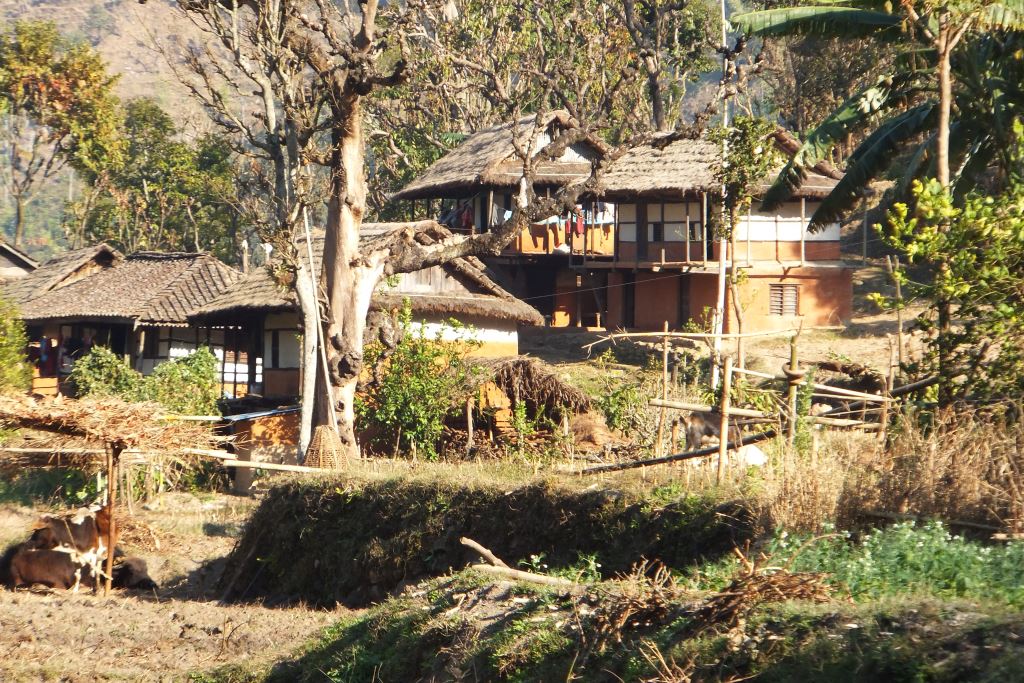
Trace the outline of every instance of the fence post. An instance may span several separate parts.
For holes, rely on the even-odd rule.
[[[787,442],[789,447],[793,446],[795,441],[797,418],[797,404],[798,386],[805,372],[799,367],[798,352],[799,331],[791,340],[790,363],[784,367],[784,373],[787,377],[789,385],[788,389],[789,421],[787,427]]]
[[[669,325],[666,320],[664,323],[664,331],[666,335],[663,339],[662,358],[662,399],[667,401],[668,395],[668,353],[669,337],[667,336],[669,329]],[[656,452],[659,456],[663,454],[663,449],[664,431],[666,416],[666,409],[663,405],[660,410],[659,416]]]
[[[720,485],[722,478],[728,450],[729,434],[729,416],[731,381],[733,362],[732,355],[726,355],[724,363],[721,408],[721,416],[719,446],[719,458],[716,475],[716,485]]]

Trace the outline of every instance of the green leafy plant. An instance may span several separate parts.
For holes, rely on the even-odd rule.
[[[427,337],[425,325],[415,326],[408,303],[399,314],[400,339],[390,355],[380,343],[368,346],[365,355],[369,368],[383,363],[383,370],[378,381],[369,386],[367,392],[359,398],[356,408],[359,420],[375,434],[373,441],[384,448],[411,451],[436,460],[445,420],[453,411],[464,404],[469,392],[467,381],[472,371],[466,360],[467,356],[479,343],[473,336],[472,330],[453,320],[448,322],[435,337]],[[459,340],[444,340],[446,330],[462,331]]]
[[[171,412],[188,415],[204,415],[219,414],[218,403],[219,396],[218,375],[218,361],[212,352],[206,347],[202,347],[185,357],[160,364],[154,370],[142,383],[142,396],[147,400],[158,402]]]
[[[25,390],[29,388],[31,381],[31,370],[25,354],[28,342],[25,327],[14,305],[5,298],[0,297],[0,391],[7,389],[16,390]]]
[[[132,401],[139,400],[143,379],[141,374],[131,368],[123,358],[104,347],[96,346],[74,364],[70,377],[78,396],[116,396]]]
[[[218,394],[217,359],[209,349],[201,348],[185,357],[159,364],[151,375],[144,377],[132,368],[118,355],[103,347],[96,347],[75,363],[70,377],[79,396],[115,396],[130,401],[155,401],[171,412],[192,415],[220,414],[217,404]]]
[[[943,394],[947,399],[1019,397],[1024,387],[1024,191],[1024,123],[1014,124],[1017,142],[1011,153],[1016,161],[1002,191],[994,195],[972,191],[960,205],[938,181],[915,182],[913,186],[913,204],[896,204],[890,212],[887,225],[879,229],[888,244],[904,253],[908,264],[928,266],[933,275],[925,282],[912,282],[904,268],[897,275],[910,293],[931,302],[930,315],[918,317],[919,324],[931,333],[925,338],[930,353],[919,370],[941,374]]]

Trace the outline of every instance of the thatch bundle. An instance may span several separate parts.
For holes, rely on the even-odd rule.
[[[127,448],[157,451],[173,451],[188,448],[212,448],[221,441],[205,423],[162,418],[163,408],[156,403],[131,403],[115,397],[76,400],[59,397],[48,400],[37,400],[26,395],[0,394],[0,422],[82,437],[99,445],[123,449]]]
[[[562,415],[584,413],[591,408],[591,399],[587,394],[564,381],[558,376],[552,367],[537,359],[523,356],[482,361],[476,365],[481,371],[472,374],[479,383],[491,381],[503,391],[514,403],[525,402],[531,411]]]

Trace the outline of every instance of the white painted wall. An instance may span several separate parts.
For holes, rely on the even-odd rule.
[[[820,202],[806,201],[805,218],[801,221],[801,206],[799,201],[785,203],[774,213],[763,213],[756,210],[756,202],[750,215],[741,217],[736,236],[739,241],[751,240],[760,241],[799,242],[803,233],[804,241],[838,241],[840,237],[840,227],[838,223],[829,224],[824,230],[813,233],[807,231],[806,226]]]

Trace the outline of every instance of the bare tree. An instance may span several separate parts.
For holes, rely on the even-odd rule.
[[[336,412],[339,437],[348,455],[356,455],[354,402],[357,382],[363,365],[363,339],[371,297],[381,277],[431,267],[470,254],[497,253],[531,220],[564,212],[584,192],[594,189],[602,167],[618,155],[617,149],[605,155],[589,178],[566,187],[554,197],[537,197],[532,184],[538,162],[560,157],[568,147],[588,139],[598,145],[597,131],[606,124],[615,92],[630,80],[628,72],[604,80],[604,93],[594,99],[596,111],[583,113],[562,88],[576,77],[557,63],[524,72],[541,84],[529,109],[539,114],[532,118],[519,118],[525,103],[501,91],[502,75],[484,65],[466,63],[437,39],[447,3],[416,0],[379,7],[376,0],[338,6],[328,0],[179,0],[179,7],[217,42],[191,48],[185,80],[215,121],[262,170],[273,211],[266,220],[281,245],[292,245],[305,215],[326,203],[323,264],[319,286],[324,295],[323,309],[310,316],[308,299],[297,286],[306,324],[306,339],[316,339],[311,330],[321,324],[326,371],[317,371],[318,363],[310,358],[304,375],[317,381],[315,392],[303,386],[303,404],[315,404],[315,424],[328,425]],[[511,219],[488,232],[471,236],[453,235],[433,221],[393,225],[394,230],[361,244],[359,229],[366,212],[367,186],[364,165],[363,102],[375,90],[400,86],[409,73],[410,59],[423,48],[445,51],[451,65],[469,75],[479,92],[491,92],[511,120],[521,121],[512,134],[516,156],[522,161],[522,176]],[[555,105],[567,107],[572,115],[569,126],[546,139],[548,112]],[[301,253],[296,255],[296,283],[303,282]],[[583,40],[575,43],[580,51],[589,48]]]

